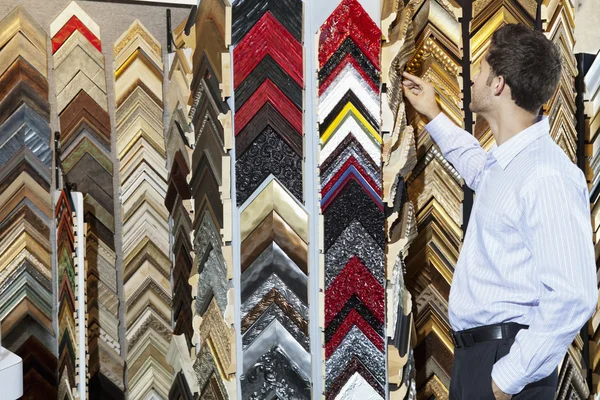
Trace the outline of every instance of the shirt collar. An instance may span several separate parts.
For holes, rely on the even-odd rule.
[[[530,144],[546,134],[549,134],[549,122],[547,116],[543,116],[538,118],[537,122],[524,130],[520,132],[501,145],[494,144],[490,150],[490,152],[494,157],[500,166],[505,169],[514,158]]]

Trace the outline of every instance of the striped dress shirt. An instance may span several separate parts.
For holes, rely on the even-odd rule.
[[[476,138],[450,121],[442,112],[425,127],[446,158],[457,170],[468,186],[476,192],[468,228],[454,273],[449,300],[449,317],[452,328],[456,331],[490,324],[512,322],[529,325],[529,329],[519,331],[509,354],[495,363],[492,373],[493,380],[503,392],[516,395],[528,384],[547,377],[559,364],[578,332],[595,311],[598,297],[588,189],[584,175],[550,137],[548,119],[544,118],[488,152],[483,149]]]

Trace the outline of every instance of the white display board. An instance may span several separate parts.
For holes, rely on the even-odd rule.
[[[18,356],[4,348],[0,346],[0,389],[2,393],[0,396],[1,400],[14,400],[21,397],[23,394],[23,367],[22,359]]]

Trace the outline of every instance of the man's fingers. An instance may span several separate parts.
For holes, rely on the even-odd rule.
[[[412,92],[412,90],[404,86],[403,87],[403,91],[405,96],[408,100],[412,102],[412,101],[417,95],[417,94]]]
[[[406,93],[411,93],[415,95],[419,95],[422,91],[422,89],[418,86],[411,83],[412,84],[405,85],[407,84],[403,84],[403,88]]]
[[[417,85],[421,86],[425,84],[425,81],[418,77],[407,72],[403,72],[403,77],[413,82]]]
[[[419,95],[422,91],[422,87],[413,83],[414,82],[407,81],[403,81],[403,88],[406,89],[411,92],[415,95]]]

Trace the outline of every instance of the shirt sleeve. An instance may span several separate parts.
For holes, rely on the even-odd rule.
[[[480,176],[485,164],[488,154],[481,146],[475,137],[455,124],[442,112],[441,112],[424,127],[436,143],[440,149],[445,158],[454,166],[465,182],[472,190],[476,190],[480,180]]]
[[[584,182],[578,186],[575,181],[567,177],[549,176],[534,180],[523,195],[523,214],[518,229],[531,253],[535,267],[535,276],[539,278],[538,306],[533,308],[529,328],[518,333],[508,355],[497,361],[492,369],[492,378],[499,388],[507,394],[517,394],[528,384],[547,377],[559,364],[577,334],[595,311],[598,299],[594,251],[590,215],[588,189]]]

